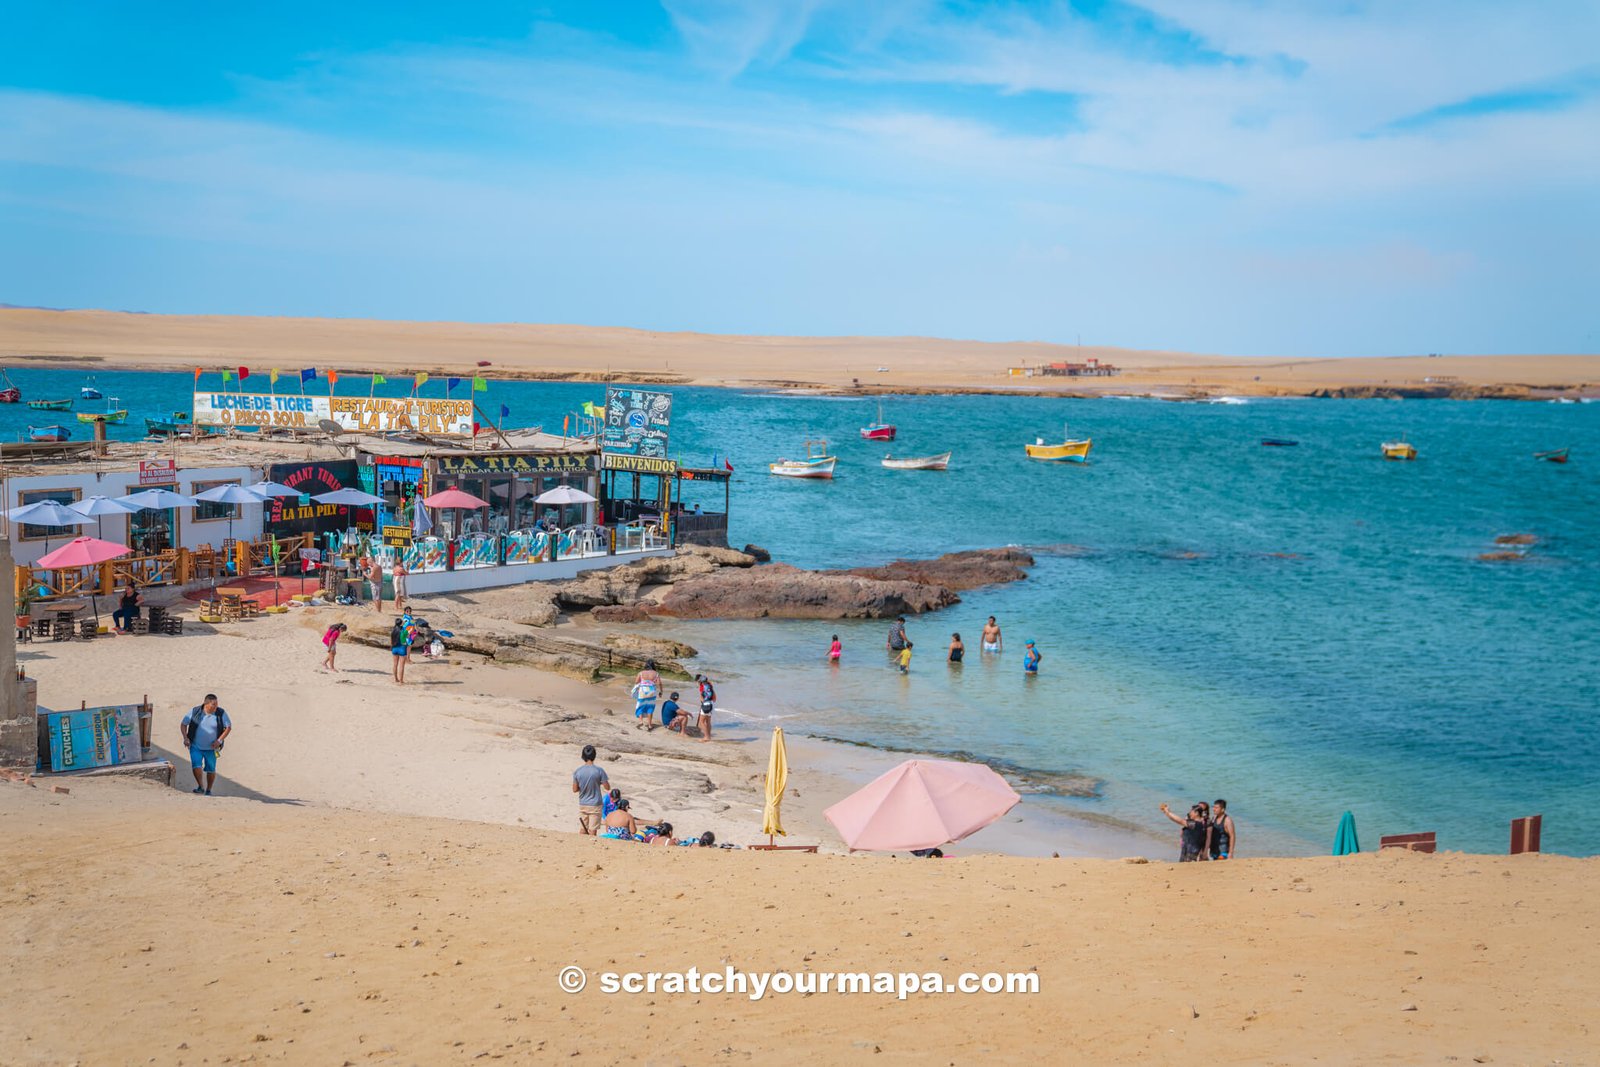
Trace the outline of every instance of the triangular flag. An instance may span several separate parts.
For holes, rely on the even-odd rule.
[[[198,380],[203,370],[197,366],[194,370],[194,380],[197,385]]]
[[[446,388],[447,396],[454,390],[452,389],[461,383],[462,379],[458,377],[448,377],[446,380]]]
[[[731,473],[735,470],[730,460],[724,460],[724,465],[726,470]]]
[[[330,388],[337,383],[339,379],[339,375],[337,371],[331,371],[327,373],[327,378]]]
[[[414,378],[414,390],[420,388],[430,377],[428,373],[424,372],[418,372]]]

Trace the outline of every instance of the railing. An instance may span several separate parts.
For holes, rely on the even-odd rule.
[[[726,533],[729,517],[724,513],[705,512],[700,514],[684,512],[677,514],[674,518],[680,540],[699,534],[714,533]]]
[[[127,584],[140,588],[167,585],[185,585],[198,580],[208,580],[272,569],[271,538],[264,541],[235,543],[233,558],[207,544],[193,551],[181,548],[146,556],[126,556],[91,567],[48,569],[22,563],[15,566],[14,587],[17,597],[27,596],[36,601],[92,595],[110,595]],[[280,554],[285,566],[295,559],[294,550],[310,542],[310,535],[278,540]]]
[[[179,581],[179,554],[176,550],[143,557],[131,556],[110,561],[111,585],[117,588],[129,585],[139,588],[161,585],[173,584]]]

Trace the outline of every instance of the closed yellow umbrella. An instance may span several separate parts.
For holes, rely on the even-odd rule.
[[[780,816],[781,801],[786,787],[787,773],[787,758],[782,728],[774,728],[765,787],[765,801],[763,821],[763,831],[769,835],[769,846],[774,835],[787,836],[781,825]]]

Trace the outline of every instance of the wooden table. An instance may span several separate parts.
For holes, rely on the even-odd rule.
[[[239,620],[243,614],[243,601],[248,592],[246,588],[234,587],[224,587],[216,590],[220,603],[221,616],[225,619]]]

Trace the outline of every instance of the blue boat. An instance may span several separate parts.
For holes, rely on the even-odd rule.
[[[64,426],[56,425],[55,426],[29,427],[28,432],[30,441],[39,442],[62,442],[70,440],[72,435],[70,429]]]

